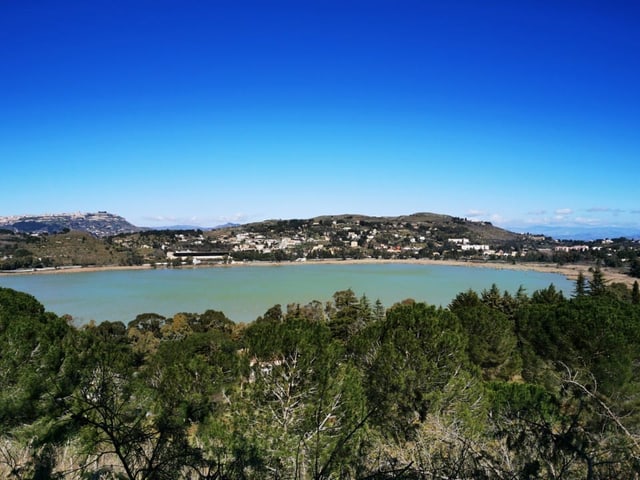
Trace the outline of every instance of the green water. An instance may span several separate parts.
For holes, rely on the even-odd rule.
[[[552,284],[569,296],[574,284],[561,275],[528,271],[502,270],[458,266],[399,264],[341,264],[309,265],[251,266],[215,268],[106,271],[51,275],[32,275],[0,276],[0,286],[27,292],[35,296],[48,310],[60,314],[70,314],[78,325],[94,320],[98,322],[107,320],[127,323],[140,313],[153,312],[167,316],[180,312],[201,313],[208,309],[221,310],[235,322],[251,322],[275,304],[307,303],[313,300],[329,301],[335,291],[351,288],[358,296],[365,294],[373,302],[378,298],[387,307],[398,301],[409,298],[445,307],[456,294],[470,288],[480,292],[495,283],[500,289],[514,293],[522,285],[528,294]]]

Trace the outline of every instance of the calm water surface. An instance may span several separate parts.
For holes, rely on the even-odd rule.
[[[254,266],[215,268],[105,271],[67,274],[0,276],[0,286],[27,292],[35,296],[48,310],[60,315],[69,313],[78,325],[94,320],[99,322],[105,320],[129,322],[140,313],[153,312],[168,316],[181,312],[201,313],[208,309],[221,310],[235,322],[251,322],[275,304],[307,303],[313,300],[328,301],[335,291],[351,288],[359,297],[364,294],[373,302],[378,298],[387,307],[398,301],[409,298],[435,305],[446,306],[456,294],[470,288],[480,292],[495,283],[503,291],[514,293],[522,285],[528,294],[552,284],[569,296],[574,284],[561,275],[536,272],[438,265],[388,264],[339,265],[333,264],[315,265]]]

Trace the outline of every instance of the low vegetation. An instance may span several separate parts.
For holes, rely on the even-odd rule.
[[[640,477],[640,296],[637,281],[632,288],[606,285],[597,269],[591,279],[579,278],[572,298],[566,298],[552,286],[540,291],[510,295],[492,287],[481,292],[460,292],[446,309],[405,300],[387,309],[349,290],[336,292],[331,302],[274,306],[250,324],[235,324],[221,312],[181,313],[169,319],[153,313],[140,314],[132,323],[107,322],[76,328],[70,319],[49,313],[33,296],[0,287],[0,477],[18,479],[327,479],[331,478],[358,479],[615,479]]]

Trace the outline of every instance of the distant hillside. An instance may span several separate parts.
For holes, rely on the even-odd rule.
[[[345,227],[376,227],[381,231],[413,235],[419,231],[428,232],[432,238],[444,241],[450,238],[465,237],[476,243],[492,243],[518,240],[522,235],[494,226],[489,222],[473,221],[453,216],[431,213],[418,213],[393,217],[373,216],[354,214],[327,215],[306,219],[273,219],[242,225],[230,223],[208,228],[186,225],[157,228],[144,228],[135,226],[120,216],[106,212],[85,213],[34,215],[0,217],[0,229],[10,230],[16,233],[60,233],[68,230],[86,232],[98,237],[106,237],[152,230],[160,231],[179,230],[217,230],[222,232],[233,229],[237,231],[270,232],[293,235],[299,233],[298,228],[303,226],[308,233],[325,231],[321,227],[336,224]]]
[[[347,226],[357,225],[361,226],[376,227],[380,230],[391,231],[400,234],[414,233],[418,231],[428,232],[432,237],[445,241],[450,238],[463,237],[469,238],[472,242],[483,243],[509,242],[521,239],[522,235],[494,226],[489,222],[472,221],[462,218],[439,214],[423,212],[393,217],[379,216],[371,216],[355,214],[327,215],[303,220],[270,220],[245,225],[239,227],[254,231],[278,226],[279,230],[291,230],[295,226],[304,224],[312,230],[319,225],[340,224]]]
[[[575,240],[592,241],[600,239],[608,239],[624,237],[630,239],[640,239],[640,227],[600,227],[578,226],[559,226],[537,225],[527,227],[528,230],[542,233],[558,240]]]
[[[145,229],[133,225],[120,216],[105,212],[95,213],[72,213],[37,215],[30,215],[6,217],[0,217],[0,228],[10,230],[19,233],[58,233],[70,230],[87,232],[98,237],[106,237],[124,233],[131,233],[141,231]]]
[[[208,227],[204,226],[181,224],[183,225],[172,225],[152,227],[148,230],[165,231],[179,231],[198,230],[205,231],[219,229],[236,227],[240,226],[240,224],[228,222],[224,224],[215,226],[210,226]]]
[[[241,225],[228,225],[213,229],[196,228],[155,230],[135,227],[121,217],[104,212],[96,213],[15,217],[0,219],[0,270],[11,270],[78,265],[166,265],[170,267],[207,263],[265,261],[277,262],[334,259],[448,259],[472,261],[546,262],[592,264],[597,261],[608,267],[620,268],[627,274],[629,263],[636,258],[640,243],[625,238],[577,245],[573,242],[562,242],[545,235],[518,234],[495,226],[488,222],[431,213],[418,213],[393,217],[371,216],[354,214],[328,215],[305,219],[275,219]]]
[[[86,232],[78,231],[70,231],[66,233],[56,233],[35,236],[30,234],[20,233],[5,233],[0,229],[0,271],[31,268],[58,267],[76,265],[88,266],[129,265],[136,263],[135,253],[112,245],[104,238],[99,238]]]

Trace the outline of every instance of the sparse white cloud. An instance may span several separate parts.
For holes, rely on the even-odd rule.
[[[587,217],[577,217],[573,219],[573,223],[578,225],[593,226],[601,225],[603,223],[600,219]]]
[[[563,228],[578,231],[589,229],[610,227],[614,228],[626,227],[637,228],[637,221],[634,221],[632,214],[640,215],[640,209],[633,210],[602,206],[587,207],[576,210],[569,208],[559,208],[554,210],[532,209],[526,212],[508,219],[492,220],[493,224],[498,224],[502,227],[516,231],[535,231],[546,228]]]
[[[244,223],[254,217],[250,215],[243,213],[236,213],[236,214],[225,216],[212,217],[212,220],[225,223]]]
[[[142,220],[156,226],[173,225],[190,225],[208,227],[226,223],[245,223],[252,218],[250,215],[243,213],[237,213],[232,215],[212,216],[203,217],[193,216],[182,216],[160,215],[142,217]]]
[[[160,215],[156,215],[158,216],[143,216],[142,219],[146,221],[155,222],[174,222],[178,221],[177,217],[166,216]]]
[[[488,214],[484,211],[476,209],[470,209],[465,216],[474,218],[478,217],[482,217],[487,215]]]
[[[494,213],[490,215],[490,221],[495,224],[500,224],[505,223],[506,219],[501,215],[497,213]]]
[[[489,221],[494,224],[504,224],[508,222],[508,221],[502,214],[498,213],[491,213],[483,210],[477,209],[471,209],[466,212],[465,217],[470,219],[474,221]]]
[[[556,216],[564,216],[569,215],[573,213],[573,210],[569,208],[562,208],[560,209],[556,209],[555,212]]]
[[[514,222],[517,223],[521,223],[527,225],[533,225],[550,223],[550,218],[545,216],[540,216],[542,217],[526,217],[520,222]]]
[[[586,211],[590,213],[610,213],[615,216],[625,213],[625,210],[617,208],[603,207],[593,207],[586,210]]]

